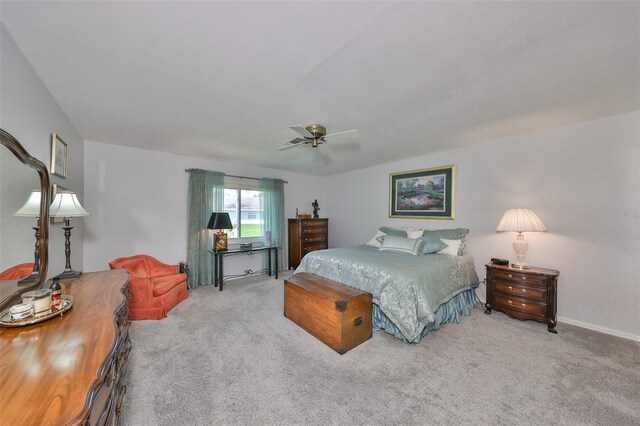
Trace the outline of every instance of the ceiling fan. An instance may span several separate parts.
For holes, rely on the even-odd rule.
[[[350,134],[356,136],[358,135],[358,130],[356,129],[328,134],[326,134],[326,128],[320,124],[314,123],[304,127],[300,125],[293,125],[288,127],[302,136],[303,137],[297,137],[287,142],[277,150],[285,150],[299,146],[310,145],[316,149],[321,144],[328,142],[326,138],[331,138],[332,141],[338,136]]]

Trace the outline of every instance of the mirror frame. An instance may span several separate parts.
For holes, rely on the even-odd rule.
[[[27,285],[22,285],[16,284],[16,291],[4,299],[0,301],[0,311],[17,301],[22,293],[41,287],[46,282],[48,266],[48,249],[49,227],[49,207],[51,203],[50,184],[49,174],[46,165],[36,158],[31,156],[21,144],[10,134],[3,129],[0,129],[0,143],[5,146],[24,164],[36,170],[39,176],[42,196],[40,205],[39,236],[38,244],[39,250],[39,275],[36,281]]]

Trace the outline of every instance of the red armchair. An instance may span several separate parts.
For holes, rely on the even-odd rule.
[[[144,255],[136,255],[115,259],[108,264],[112,270],[122,268],[126,269],[130,277],[130,287],[131,297],[129,301],[129,312],[131,320],[157,319],[165,318],[169,310],[188,297],[187,275],[178,271],[178,266],[165,264],[150,256]]]
[[[23,263],[14,266],[0,273],[0,280],[19,280],[30,276],[32,272],[34,267],[34,263]]]

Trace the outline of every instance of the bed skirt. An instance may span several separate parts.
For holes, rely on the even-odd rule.
[[[439,306],[435,313],[436,319],[433,323],[427,324],[422,331],[413,341],[409,342],[395,325],[380,309],[374,302],[373,307],[372,318],[373,328],[374,331],[383,330],[397,338],[411,344],[419,343],[424,336],[432,330],[440,328],[441,324],[452,323],[459,323],[460,319],[460,315],[469,316],[475,304],[475,289],[470,289],[460,293],[445,303]]]

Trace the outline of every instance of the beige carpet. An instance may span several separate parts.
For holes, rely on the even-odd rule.
[[[131,334],[133,349],[129,360],[128,387],[123,409],[124,425],[357,425],[473,425],[477,424],[528,425],[562,424],[609,425],[640,425],[640,344],[564,324],[557,326],[558,336],[548,333],[544,324],[516,321],[496,312],[488,316],[479,307],[459,324],[446,325],[428,335],[418,346],[410,346],[382,332],[374,332],[373,338],[341,357],[283,316],[283,281],[260,277],[228,283],[222,293],[212,286],[191,290],[190,299],[178,305],[163,321],[140,321],[132,323]]]

